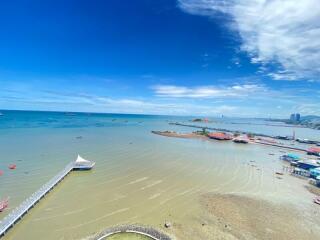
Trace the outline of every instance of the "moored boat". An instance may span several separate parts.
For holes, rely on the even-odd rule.
[[[320,167],[315,168],[311,169],[310,170],[310,177],[316,179],[320,176]]]
[[[296,166],[299,168],[309,171],[312,169],[317,168],[319,168],[320,166],[320,165],[316,160],[306,159],[305,160],[301,160],[296,162]]]
[[[8,197],[7,199],[0,201],[0,212],[4,211],[4,210],[8,207],[9,203]]]
[[[309,155],[313,155],[320,156],[320,147],[311,147],[307,149],[307,154]]]
[[[313,199],[315,200],[313,200],[314,202],[315,203],[320,205],[320,196],[317,197]]]
[[[235,138],[234,137],[233,142],[238,143],[242,143],[246,144],[250,142],[249,141],[248,137],[244,136],[239,136]]]
[[[300,156],[299,156],[295,154],[290,153],[283,155],[280,157],[280,160],[282,160],[290,162],[296,162],[300,160],[301,160]]]
[[[12,170],[16,169],[16,164],[10,164],[8,168]]]

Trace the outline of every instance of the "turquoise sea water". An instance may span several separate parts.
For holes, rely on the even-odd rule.
[[[76,158],[77,154],[96,162],[95,168],[88,172],[75,172],[70,175],[15,226],[3,239],[44,239],[82,239],[100,231],[105,227],[126,223],[138,223],[152,225],[161,228],[167,219],[185,228],[193,227],[201,211],[198,204],[198,195],[208,192],[223,192],[245,194],[283,201],[287,201],[297,204],[309,204],[309,199],[302,198],[305,193],[297,179],[291,179],[291,185],[286,182],[280,183],[274,178],[274,171],[282,167],[278,160],[279,151],[257,145],[251,146],[238,145],[231,142],[214,142],[191,139],[168,138],[152,134],[151,130],[174,130],[180,132],[189,132],[194,130],[190,128],[168,125],[169,121],[189,122],[190,118],[184,117],[108,114],[95,114],[79,113],[71,114],[47,112],[0,111],[5,115],[0,117],[0,168],[4,173],[0,178],[0,198],[10,196],[10,209],[0,214],[0,219],[52,177],[68,163]],[[214,127],[259,132],[270,134],[290,134],[293,128],[243,124],[231,124],[240,121],[260,124],[262,120],[220,119],[216,122],[207,124]],[[319,137],[319,131],[296,128],[296,136],[313,139]],[[257,171],[247,164],[254,160],[261,170]],[[9,170],[8,165],[12,163],[17,164],[17,170]],[[174,234],[185,239],[182,232],[177,230]],[[268,155],[272,151],[276,152],[275,156]]]
[[[193,117],[165,116],[144,115],[124,114],[113,114],[91,113],[74,113],[52,112],[28,111],[0,111],[4,114],[0,118],[0,129],[8,129],[45,128],[50,129],[73,128],[94,128],[117,127],[133,125],[141,125],[143,126],[148,123],[162,124],[166,126],[168,122],[180,122],[190,124],[194,124],[190,121]],[[214,121],[207,123],[194,123],[195,125],[234,130],[247,131],[255,133],[260,133],[270,135],[288,135],[290,136],[295,132],[297,138],[320,139],[320,131],[307,128],[302,128],[285,124],[280,122],[270,122],[262,119],[214,118],[210,118]]]

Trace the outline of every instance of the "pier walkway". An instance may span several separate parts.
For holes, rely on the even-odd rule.
[[[39,190],[34,193],[17,207],[8,215],[3,219],[0,222],[0,238],[4,236],[8,230],[12,227],[32,208],[48,193],[61,181],[75,168],[75,161],[71,162],[61,171],[48,182],[42,186]]]

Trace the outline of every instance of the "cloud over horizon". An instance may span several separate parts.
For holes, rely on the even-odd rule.
[[[228,27],[240,35],[241,43],[240,49],[248,53],[252,63],[260,64],[262,73],[263,72],[274,80],[299,80],[303,79],[316,81],[319,80],[320,70],[320,15],[319,0],[313,0],[294,1],[290,0],[275,0],[271,1],[263,0],[244,0],[240,1],[232,0],[178,0],[178,6],[184,11],[191,14],[213,17],[217,17],[221,15],[226,16]]]
[[[158,85],[150,86],[148,90],[152,90],[153,97],[145,96],[111,96],[104,94],[98,94],[93,89],[81,92],[77,90],[72,90],[49,89],[42,87],[22,86],[20,89],[16,83],[14,85],[4,88],[0,97],[0,109],[68,111],[91,112],[120,113],[147,114],[174,115],[181,115],[218,116],[222,114],[227,116],[248,117],[265,117],[270,114],[274,117],[286,117],[292,112],[300,112],[304,115],[311,114],[315,114],[320,115],[317,102],[319,102],[319,96],[314,94],[308,89],[295,88],[276,90],[262,84],[254,83],[247,83],[227,85],[212,85],[208,86],[202,85],[191,86],[185,85]]]
[[[130,98],[120,97],[120,98],[101,96],[87,93],[65,92],[61,92],[37,90],[29,92],[5,90],[4,95],[0,97],[0,109],[33,110],[67,111],[84,112],[120,113],[139,114],[173,115],[205,115],[210,116],[224,113],[235,115],[238,107],[225,104],[213,104],[212,103],[204,104],[190,103],[174,101],[175,102],[158,99],[153,100],[142,98]],[[10,99],[10,104],[2,105],[1,102],[4,99]]]
[[[152,88],[157,96],[162,97],[185,98],[212,98],[235,97],[244,97],[250,94],[258,92],[263,92],[267,90],[263,85],[251,84],[244,84],[242,85],[235,85],[228,87],[205,86],[189,87],[184,86],[166,85],[157,85],[152,87]]]

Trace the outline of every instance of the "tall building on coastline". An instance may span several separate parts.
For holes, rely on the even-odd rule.
[[[293,122],[299,122],[301,117],[300,113],[292,113],[290,116],[290,121]]]
[[[290,117],[290,121],[294,121],[295,119],[295,114],[291,114]]]

